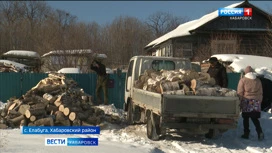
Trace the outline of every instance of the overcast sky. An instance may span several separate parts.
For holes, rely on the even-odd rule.
[[[78,21],[90,22],[94,21],[100,24],[104,24],[109,23],[115,18],[119,16],[127,16],[136,17],[139,19],[144,20],[150,15],[158,11],[168,12],[176,16],[183,16],[187,17],[191,20],[199,18],[205,14],[209,13],[218,9],[218,8],[227,6],[242,1],[46,1],[50,6],[56,9],[64,10],[78,17]],[[253,4],[265,11],[272,10],[272,1],[249,1]]]

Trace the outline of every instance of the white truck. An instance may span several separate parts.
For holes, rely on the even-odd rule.
[[[218,131],[223,132],[237,127],[237,123],[240,111],[239,108],[239,98],[237,97],[200,96],[192,95],[177,95],[163,94],[151,92],[141,89],[136,88],[134,83],[145,70],[150,69],[160,70],[161,69],[167,70],[182,69],[191,69],[191,64],[188,59],[168,57],[142,56],[135,56],[130,59],[125,85],[125,97],[124,110],[127,111],[127,121],[129,124],[140,123],[147,123],[147,137],[152,140],[159,140],[160,136],[165,136],[168,132],[179,131],[177,132],[184,131],[199,134],[207,133],[211,129],[215,129],[212,131]]]

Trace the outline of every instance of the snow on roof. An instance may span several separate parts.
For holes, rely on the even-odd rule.
[[[190,35],[190,31],[195,29],[214,19],[218,17],[218,10],[217,10],[213,12],[203,16],[204,17],[198,18],[200,19],[190,21],[182,24],[177,27],[177,28],[162,36],[149,43],[146,47],[153,46],[154,46],[163,42],[169,39],[182,36]],[[238,6],[244,2],[243,0],[243,2],[235,3],[224,8],[234,8]]]
[[[105,54],[99,54],[95,53],[93,56],[94,58],[99,59],[106,59],[107,57],[107,55]]]
[[[217,57],[219,61],[220,60],[224,62],[233,62],[228,66],[232,68],[234,72],[238,72],[239,73],[244,71],[244,70],[247,66],[251,66],[255,71],[257,74],[262,75],[266,78],[270,80],[272,80],[272,58],[268,57],[251,55],[235,54],[214,54],[216,55],[212,55],[212,57]]]
[[[2,55],[9,55],[20,56],[24,56],[31,57],[40,58],[40,55],[36,52],[32,51],[18,50],[11,50],[7,52]]]
[[[92,50],[90,49],[79,49],[75,50],[61,50],[51,51],[41,56],[43,57],[50,56],[50,55],[63,54],[88,54],[92,53]]]
[[[15,66],[16,68],[23,69],[28,66],[26,66],[26,65],[12,61],[8,60],[0,60],[0,63],[2,63]]]
[[[58,73],[81,73],[80,69],[78,68],[63,68],[59,70]]]

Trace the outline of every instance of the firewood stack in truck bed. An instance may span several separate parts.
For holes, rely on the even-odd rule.
[[[22,126],[61,126],[100,125],[104,121],[111,121],[118,122],[114,118],[114,116],[106,116],[103,110],[93,105],[92,100],[92,96],[84,93],[83,89],[79,88],[76,82],[72,79],[66,78],[64,74],[54,73],[50,73],[48,77],[42,80],[34,87],[19,99],[9,99],[4,109],[0,110],[0,129],[10,127],[12,128]]]
[[[201,72],[197,72],[193,70],[184,70],[181,69],[177,70],[173,70],[169,71],[165,70],[158,71],[150,70],[146,70],[143,74],[139,76],[138,80],[135,81],[135,87],[141,89],[162,94],[177,94],[187,95],[210,96],[237,96],[236,91],[231,89],[224,88],[218,87],[220,86],[215,85],[215,80],[207,73]]]

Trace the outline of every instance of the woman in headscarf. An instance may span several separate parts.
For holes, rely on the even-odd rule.
[[[249,127],[249,119],[250,117],[255,126],[259,141],[264,139],[264,135],[260,124],[259,119],[261,115],[261,104],[263,96],[263,94],[262,85],[260,80],[253,71],[252,67],[251,66],[247,66],[244,71],[245,74],[243,78],[240,79],[238,85],[237,89],[237,93],[240,98],[241,101],[240,106],[242,113],[244,130],[244,134],[241,137],[245,139],[249,139],[250,130]]]

